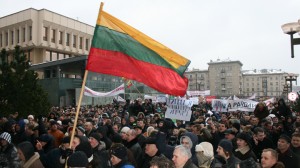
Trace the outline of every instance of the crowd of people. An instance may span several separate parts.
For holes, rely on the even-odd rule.
[[[76,107],[53,107],[48,116],[36,115],[30,115],[22,119],[18,112],[7,116],[0,116],[0,168],[43,168],[78,167],[105,168],[215,168],[285,168],[300,168],[300,113],[291,110],[282,99],[267,106],[262,102],[258,104],[253,112],[245,112],[239,111],[223,113],[213,112],[209,103],[202,102],[192,108],[192,115],[190,121],[175,120],[164,117],[167,107],[165,103],[154,103],[149,99],[138,99],[131,103],[129,99],[123,105],[116,102],[107,105],[89,106],[84,106],[80,108],[76,127],[73,130],[75,119]],[[75,129],[73,141],[70,142]]]

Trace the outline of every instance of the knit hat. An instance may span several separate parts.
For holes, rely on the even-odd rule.
[[[251,139],[250,135],[244,132],[240,132],[242,133],[237,134],[236,138],[238,139],[242,139],[243,140],[247,143],[250,148],[251,148]]]
[[[3,139],[6,140],[10,145],[11,141],[11,135],[9,133],[5,132],[4,132],[0,135],[0,139]]]
[[[81,151],[76,151],[75,153],[71,154],[67,161],[67,165],[70,167],[87,167],[88,163],[88,159],[85,153]]]
[[[122,146],[121,146],[119,147],[118,147],[114,149],[111,150],[111,155],[113,155],[122,160],[124,160],[125,159],[127,155],[127,151],[126,147]]]
[[[207,142],[203,142],[197,145],[196,146],[195,151],[198,152],[203,152],[204,156],[211,157],[215,156],[214,155],[213,147],[211,143]]]
[[[240,123],[236,122],[235,121],[232,125],[232,127],[236,128],[239,132],[240,130]]]
[[[81,126],[78,126],[77,129],[83,133],[85,133],[85,129]]]
[[[223,148],[225,150],[223,151],[232,152],[233,148],[232,142],[228,140],[224,139],[220,141],[218,145],[219,146]]]
[[[99,134],[97,133],[93,133],[88,137],[93,137],[95,139],[99,142],[101,141],[101,138]]]

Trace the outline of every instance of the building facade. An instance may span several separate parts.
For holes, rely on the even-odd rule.
[[[243,76],[243,83],[242,92],[244,96],[250,96],[256,93],[258,97],[259,96],[271,96],[280,97],[282,94],[284,87],[286,83],[285,77],[289,74],[281,70],[269,69],[255,70],[257,69],[254,70],[245,70],[242,72]]]
[[[19,45],[32,63],[35,64],[63,59],[75,56],[83,55],[87,55],[91,44],[92,36],[94,31],[94,27],[89,25],[67,17],[50,11],[45,9],[38,10],[31,8],[9,15],[0,18],[0,47],[1,49],[5,48],[8,52],[12,53],[16,45]],[[8,60],[12,60],[12,56],[9,56]]]
[[[225,96],[238,95],[242,94],[241,93],[242,77],[241,69],[243,64],[239,61],[223,60],[218,59],[217,61],[211,61],[208,63],[209,67],[208,66],[209,78],[210,89],[211,95]]]
[[[190,71],[187,71],[185,74],[185,76],[188,78],[189,82],[188,90],[194,91],[198,91],[209,90],[209,81],[208,70],[204,70],[194,69]]]

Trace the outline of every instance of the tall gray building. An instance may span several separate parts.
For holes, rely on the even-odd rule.
[[[239,61],[223,60],[218,59],[217,61],[212,61],[212,60],[208,63],[209,67],[208,66],[209,79],[210,89],[211,95],[226,96],[236,95],[240,95],[241,93],[242,77],[241,69],[243,64]]]

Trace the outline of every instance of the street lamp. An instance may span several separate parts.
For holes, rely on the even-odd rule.
[[[281,26],[282,29],[284,33],[288,34],[290,35],[291,45],[291,58],[294,58],[294,45],[299,45],[300,43],[300,38],[294,38],[293,35],[298,32],[300,32],[300,19],[298,22],[294,22],[285,24]]]
[[[283,96],[286,102],[287,102],[287,99],[288,95],[287,97],[288,93],[288,86],[289,85],[285,84],[283,90]]]

